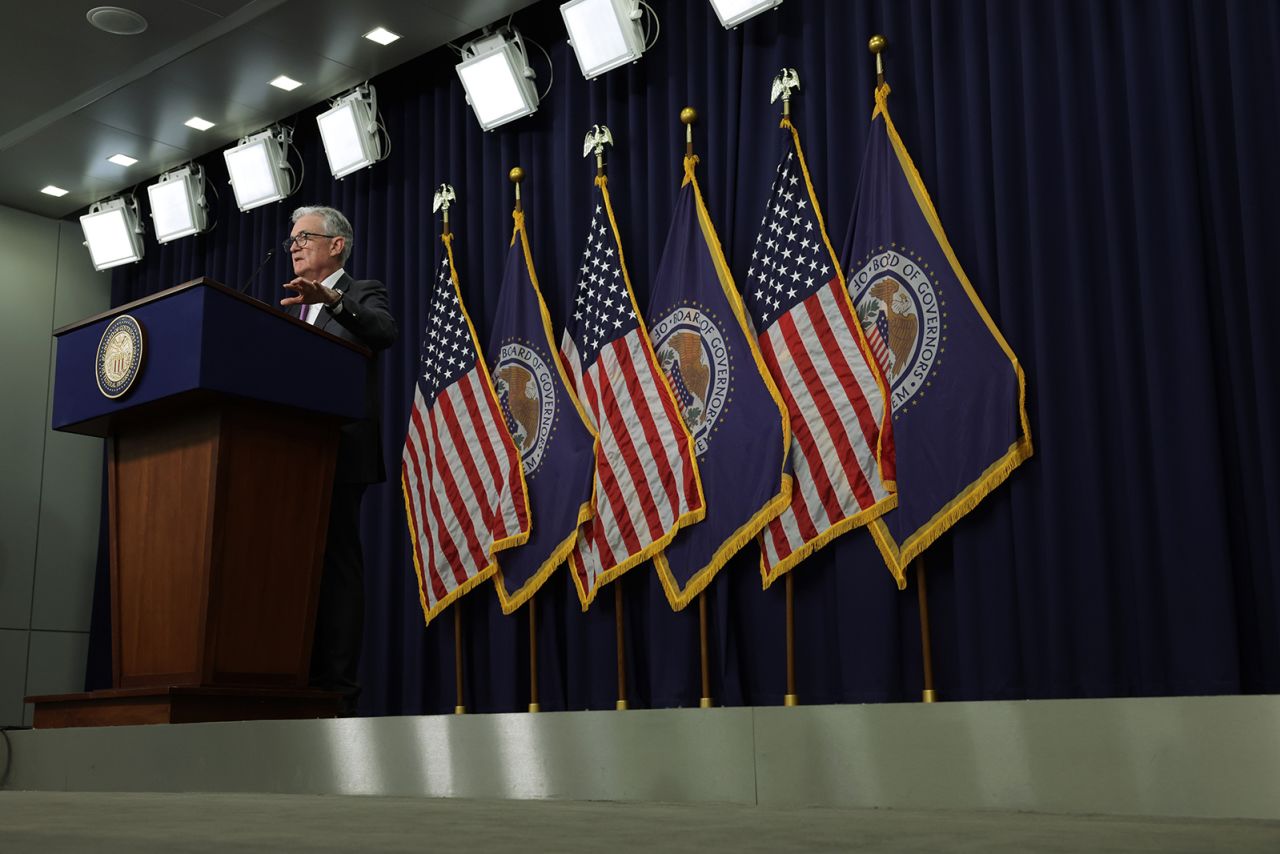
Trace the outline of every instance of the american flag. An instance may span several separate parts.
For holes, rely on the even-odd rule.
[[[857,322],[836,258],[828,241],[795,128],[784,120],[788,135],[753,250],[744,295],[760,340],[762,354],[788,408],[792,430],[792,452],[795,480],[791,503],[761,534],[761,570],[766,586],[833,537],[870,521],[893,507],[896,497],[881,469],[881,455],[892,458],[892,439],[884,381]]]
[[[462,301],[452,261],[451,236],[445,236],[443,256],[432,287],[429,317],[422,337],[420,364],[403,452],[401,478],[424,617],[428,623],[455,599],[495,573],[494,553],[525,542],[530,530],[526,489],[520,458],[497,405],[492,383]]]
[[[692,440],[654,356],[647,330],[639,316],[626,271],[604,177],[597,178],[594,209],[561,347],[563,359],[580,398],[599,435],[594,487],[595,517],[582,525],[571,558],[574,578],[583,607],[590,605],[599,587],[661,550],[681,527],[701,519],[705,511]]]

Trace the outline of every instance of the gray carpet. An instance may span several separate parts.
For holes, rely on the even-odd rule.
[[[78,793],[0,791],[0,850],[8,854],[79,852],[415,852],[439,850],[592,852],[659,851],[1071,852],[1280,852],[1280,822],[1073,816],[1018,813],[764,808],[734,805],[680,805],[546,801],[489,801],[367,797],[274,795]]]

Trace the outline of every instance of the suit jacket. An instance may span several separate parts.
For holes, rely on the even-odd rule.
[[[335,483],[378,483],[386,480],[380,429],[381,397],[377,368],[378,352],[387,348],[395,341],[398,331],[396,322],[389,309],[388,293],[384,285],[376,280],[356,280],[344,272],[333,288],[341,293],[342,310],[336,313],[327,306],[320,310],[314,322],[315,326],[338,337],[361,344],[375,352],[367,363],[365,418],[342,426],[335,473]],[[290,313],[300,318],[303,306],[298,306]]]

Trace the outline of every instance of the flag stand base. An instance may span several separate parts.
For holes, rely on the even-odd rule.
[[[713,707],[712,702],[713,702],[711,697],[701,697],[699,707],[705,709]]]
[[[466,713],[465,706],[463,705],[456,705],[454,711],[454,715],[462,715]]]
[[[530,703],[528,707],[528,713],[536,713],[540,712],[540,704],[536,703]]]
[[[922,703],[933,703],[937,701],[937,696],[934,689],[924,689],[922,692]]]
[[[621,711],[628,710],[628,702],[625,700],[616,700],[616,710]]]
[[[795,707],[799,705],[798,695],[794,694],[786,694],[784,697],[784,706],[789,707]]]

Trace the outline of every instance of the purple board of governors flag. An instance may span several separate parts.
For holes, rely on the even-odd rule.
[[[838,264],[828,239],[795,127],[784,118],[785,143],[752,253],[744,293],[766,365],[787,406],[792,434],[791,462],[795,477],[790,504],[760,534],[762,576],[766,587],[808,555],[840,534],[871,521],[893,507],[893,442],[884,380],[857,321]]]
[[[764,365],[694,173],[694,158],[686,158],[684,179],[662,257],[659,262],[647,317],[654,349],[693,438],[707,509],[703,522],[682,530],[654,561],[670,604],[676,609],[684,608],[710,581],[727,560],[760,532],[790,502],[792,478],[786,464],[791,440],[786,409]]]
[[[495,574],[494,554],[527,541],[530,525],[526,488],[519,453],[506,429],[473,328],[464,308],[453,263],[451,234],[442,238],[444,253],[432,286],[429,317],[422,339],[420,362],[402,457],[401,478],[422,608],[427,623],[462,594]]]
[[[906,566],[1033,453],[1025,404],[1025,379],[1018,361],[974,291],[944,233],[934,206],[886,110],[888,85],[879,87],[843,260],[858,315],[890,384],[896,453],[899,506],[869,527],[898,585],[904,587]]]
[[[561,354],[585,410],[599,436],[594,489],[595,517],[582,524],[571,559],[574,580],[584,609],[590,605],[600,587],[661,550],[681,527],[700,521],[705,510],[692,439],[654,355],[649,336],[635,304],[610,203],[606,177],[597,177],[591,220],[561,346]]]
[[[504,422],[520,452],[534,523],[527,543],[501,553],[494,581],[503,612],[510,615],[532,596],[558,566],[565,562],[575,543],[578,526],[590,518],[596,441],[555,350],[550,319],[536,278],[522,212],[516,211],[513,237],[506,261],[492,338],[487,353]]]

